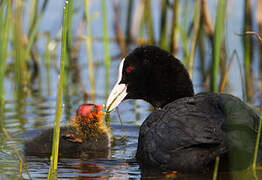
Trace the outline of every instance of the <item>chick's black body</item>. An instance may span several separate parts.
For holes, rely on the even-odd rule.
[[[140,131],[136,156],[137,160],[144,164],[162,168],[166,168],[183,172],[204,172],[212,169],[216,156],[220,156],[220,170],[237,170],[246,168],[251,164],[255,145],[258,123],[259,118],[254,111],[238,98],[228,94],[208,93],[201,93],[194,96],[193,86],[188,73],[180,61],[166,51],[154,46],[143,46],[136,49],[132,52],[122,61],[124,67],[121,69],[121,81],[115,85],[107,103],[110,104],[114,96],[116,97],[114,102],[121,103],[116,99],[122,95],[115,95],[120,84],[126,84],[122,88],[126,88],[126,94],[125,99],[143,99],[153,105],[157,110],[151,114],[147,118],[140,127]],[[125,89],[121,91],[125,93]]]
[[[72,157],[81,155],[82,153],[97,152],[107,152],[109,147],[108,142],[109,144],[108,135],[109,134],[104,133],[94,136],[87,136],[83,137],[83,135],[79,134],[77,134],[77,130],[73,127],[69,126],[65,126],[60,128],[59,155],[62,155],[64,157]],[[41,134],[34,138],[25,142],[25,155],[29,156],[49,156],[53,153],[52,152],[53,128],[51,128],[43,131]]]
[[[82,153],[84,154],[89,153],[96,154],[99,156],[106,157],[109,152],[110,146],[110,134],[103,122],[102,116],[104,113],[100,111],[103,106],[99,106],[92,104],[84,104],[79,107],[77,111],[74,119],[67,125],[60,128],[59,145],[59,155],[65,157],[79,157]],[[52,153],[52,147],[53,135],[54,127],[49,129],[43,130],[40,134],[33,138],[25,141],[24,152],[26,156],[50,156]]]

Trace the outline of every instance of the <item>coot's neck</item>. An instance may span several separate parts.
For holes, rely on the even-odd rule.
[[[168,63],[162,64],[155,64],[152,68],[151,77],[152,79],[149,84],[150,89],[149,90],[147,94],[147,99],[144,99],[147,101],[152,104],[155,108],[162,108],[167,104],[181,98],[186,97],[190,97],[194,96],[194,94],[193,85],[189,75],[183,64],[177,59],[173,57]]]

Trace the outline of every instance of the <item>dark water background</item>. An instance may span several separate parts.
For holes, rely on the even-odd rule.
[[[1,136],[0,145],[0,172],[2,179],[15,179],[19,178],[19,162],[12,147],[15,146],[22,154],[24,140],[30,138],[38,133],[40,129],[44,129],[53,126],[55,114],[56,96],[58,80],[58,72],[55,67],[59,64],[60,45],[58,45],[57,51],[57,55],[51,62],[50,76],[48,76],[45,68],[40,68],[40,72],[32,84],[30,89],[26,90],[27,93],[17,97],[16,92],[16,85],[12,77],[5,78],[5,91],[6,99],[4,124],[8,132],[12,137],[11,141]],[[147,169],[143,169],[136,163],[132,161],[136,151],[139,127],[143,121],[150,113],[150,105],[145,102],[138,100],[135,105],[133,100],[127,100],[119,106],[120,113],[124,124],[126,139],[117,141],[113,147],[107,158],[82,157],[73,159],[63,158],[59,159],[58,172],[59,179],[86,179],[90,178],[121,179],[156,178],[175,177],[175,176],[169,176],[170,172],[159,172],[155,170]],[[226,46],[229,56],[236,49],[241,59],[243,56],[242,38],[238,35],[242,33],[243,13],[243,1],[228,1],[228,13],[226,27]],[[60,0],[58,1],[50,1],[39,28],[41,32],[49,32],[51,35],[51,39],[55,39],[61,32],[62,17],[64,1]],[[105,104],[105,89],[104,85],[105,77],[103,40],[98,40],[93,42],[93,53],[96,65],[95,70],[96,104]],[[78,105],[83,103],[90,102],[90,100],[85,101],[79,87],[73,85],[73,83],[69,83],[69,89],[66,95],[64,92],[64,104],[63,109],[62,124],[66,124],[72,117]],[[29,157],[25,157],[25,163],[33,179],[44,179],[48,176],[49,162],[49,158]],[[101,6],[100,1],[92,1],[90,12],[95,17],[91,20],[92,32],[93,36],[102,39],[103,35],[101,11]],[[242,85],[240,79],[240,73],[238,64],[234,60],[229,77],[230,85],[225,91],[242,98]],[[85,44],[83,40],[81,47],[78,61],[80,69],[81,80],[88,93],[90,91],[90,87],[88,71],[88,64]],[[110,41],[110,52],[112,59],[110,75],[110,90],[117,78],[117,67],[121,59],[119,47],[115,42]],[[75,1],[73,24],[73,34],[76,34],[81,19],[84,12],[83,1]],[[112,112],[111,117],[112,131],[115,137],[119,139],[124,135],[116,112]],[[240,179],[253,178],[246,172],[236,172],[234,173],[223,173],[219,174],[219,179]],[[204,90],[203,84],[199,75],[199,65],[195,65],[193,80],[195,92],[200,92]],[[109,37],[115,37],[113,25],[113,9],[111,3],[107,3],[107,13],[109,32]],[[38,39],[36,48],[40,59],[40,67],[44,67],[45,39]],[[120,6],[120,24],[124,30],[126,18],[127,4],[127,0],[119,1]],[[154,23],[159,25],[160,4],[159,0],[152,1]],[[213,175],[177,175],[176,179],[211,179]],[[216,10],[216,1],[208,1],[209,8],[213,22],[214,22]],[[26,1],[25,22],[29,21],[29,13],[31,6],[30,1]],[[256,92],[254,98],[254,105],[260,104],[258,86],[256,86]],[[257,67],[258,61],[258,50],[255,48],[254,55],[255,62],[252,64]],[[258,84],[259,78],[259,74],[255,69],[254,74],[255,84]],[[178,58],[183,59],[182,47],[178,47]],[[206,57],[211,56],[212,50],[206,46]],[[262,178],[262,171],[257,171],[258,177]],[[190,1],[189,9],[193,9],[193,1]],[[159,30],[155,26],[155,34],[159,34]],[[22,176],[27,179],[27,175],[24,171]],[[131,45],[129,50],[131,50],[137,45]],[[257,6],[254,2],[252,6]]]

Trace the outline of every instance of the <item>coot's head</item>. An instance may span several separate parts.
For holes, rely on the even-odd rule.
[[[71,121],[71,125],[81,130],[81,131],[85,131],[86,128],[91,128],[101,123],[103,123],[103,116],[105,113],[101,111],[103,109],[103,105],[87,104],[82,104],[84,105],[80,105],[77,110],[72,122]]]
[[[193,86],[188,73],[181,62],[168,52],[159,48],[155,46],[143,46],[137,48],[121,61],[119,67],[118,80],[115,85],[108,98],[106,106],[107,106],[107,111],[110,111],[116,107],[119,103],[125,99],[142,99],[150,103],[157,108],[161,108],[168,103],[173,101],[179,98],[185,97],[189,97],[194,95]]]

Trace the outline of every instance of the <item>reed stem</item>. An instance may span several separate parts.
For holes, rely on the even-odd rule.
[[[0,31],[0,41],[1,45],[0,50],[0,113],[3,114],[4,110],[5,98],[4,85],[4,81],[6,66],[7,51],[9,35],[10,23],[11,4],[11,1],[8,0],[7,2],[6,9],[6,13],[4,16],[4,12],[2,8],[4,7],[4,4],[2,4],[2,6],[0,14],[1,18]],[[1,121],[1,117],[0,119]]]
[[[25,60],[28,60],[30,56],[30,52],[34,43],[37,33],[37,30],[40,23],[40,21],[47,6],[48,2],[48,0],[45,0],[39,13],[37,17],[35,18],[34,23],[33,22],[31,29],[30,27],[29,37],[29,41],[26,48],[25,55]]]
[[[219,164],[219,160],[220,160],[219,156],[217,156],[215,161],[215,165],[213,173],[213,177],[212,180],[216,180],[217,179]]]
[[[255,171],[257,159],[259,147],[260,140],[261,134],[262,118],[262,107],[260,107],[260,117],[258,129],[255,148],[253,159],[252,167]]]
[[[23,168],[24,169],[28,176],[28,178],[32,180],[32,178],[28,169],[25,163],[24,162],[24,161],[22,157],[19,152],[15,146],[12,146],[12,148],[14,151],[16,155],[19,160],[20,164],[20,170],[21,172]],[[2,129],[2,130],[7,139],[10,141],[12,140],[11,136],[10,136],[5,128]],[[22,165],[22,169],[21,167]]]
[[[192,79],[193,72],[193,68],[195,53],[196,46],[199,32],[200,17],[201,11],[201,2],[202,1],[198,0],[195,2],[195,6],[194,21],[193,32],[193,36],[191,44],[191,48],[190,53],[188,65],[188,71],[191,78]]]
[[[37,16],[38,2],[40,1],[36,0],[33,0],[32,3],[32,5],[30,13],[30,17],[29,32],[29,37],[31,33],[32,32],[32,28],[36,21]]]
[[[69,16],[68,14],[68,26],[67,41],[67,52],[68,62],[69,62],[71,57],[72,41],[72,26],[73,14],[74,0],[70,0],[68,12]]]
[[[226,10],[226,1],[224,0],[220,0],[218,3],[216,19],[215,28],[215,32],[213,46],[213,59],[212,70],[210,86],[210,90],[213,92],[217,92],[218,90],[218,80],[219,66],[221,50],[221,46],[224,32],[224,25]]]
[[[161,19],[160,23],[161,21],[160,32],[160,47],[164,49],[166,49],[166,41],[167,25],[167,5],[168,1],[166,0],[161,0]]]
[[[251,99],[253,89],[253,85],[251,69],[252,53],[252,40],[251,36],[244,35],[243,37],[244,55],[244,64],[245,82],[246,91],[245,96],[247,101],[250,101]],[[252,26],[251,1],[249,0],[245,0],[244,9],[244,33],[247,31],[252,31]]]
[[[219,67],[220,55],[222,41],[224,28],[224,24],[226,9],[226,1],[224,0],[220,0],[218,5],[216,19],[215,30],[215,34],[213,46],[213,52],[214,50],[213,57],[214,55],[213,61],[212,78],[210,83],[211,85],[211,91],[213,92],[217,92],[218,88],[217,82],[218,76]],[[217,178],[218,171],[219,165],[219,156],[216,157],[215,165],[213,173],[213,180],[216,180]]]
[[[104,44],[105,59],[104,63],[105,63],[105,94],[105,98],[106,100],[109,94],[110,78],[110,59],[109,42],[108,30],[107,19],[106,2],[106,0],[102,0],[102,8],[103,26],[103,32],[104,36],[103,40]]]
[[[60,74],[58,78],[57,101],[56,99],[56,109],[55,124],[53,137],[52,156],[52,160],[50,164],[49,173],[48,179],[53,179],[53,175],[57,170],[58,155],[59,149],[59,142],[60,128],[60,124],[62,113],[62,103],[63,89],[64,69],[64,63],[66,59],[66,50],[67,44],[66,46],[67,41],[68,15],[68,8],[71,1],[65,1],[65,4],[63,18],[62,37],[61,57],[60,62]]]
[[[110,120],[111,122],[110,117],[110,112],[106,112],[105,118],[107,127],[110,128]]]
[[[123,137],[125,137],[125,129],[123,125],[123,122],[121,117],[120,112],[117,106],[116,109],[118,116],[121,126],[123,133]]]
[[[224,75],[223,76],[223,77],[220,82],[219,88],[219,92],[222,93],[224,93],[225,86],[228,79],[228,77],[231,67],[235,54],[236,56],[236,51],[234,51],[230,59]]]
[[[133,3],[135,1],[131,0],[128,0],[128,9],[127,14],[126,29],[126,44],[129,44],[131,39],[130,35],[131,36],[130,30],[131,28],[131,19],[132,21],[131,16],[132,18]]]
[[[46,71],[47,87],[47,93],[49,97],[51,95],[50,88],[50,51],[49,47],[51,39],[50,35],[48,32],[46,35],[46,40],[45,55],[45,65]]]
[[[95,101],[95,89],[94,72],[93,56],[92,53],[92,36],[90,20],[89,9],[90,4],[90,0],[85,0],[85,7],[86,25],[87,26],[86,28],[87,32],[86,45],[88,57],[88,66],[90,82],[91,90],[91,95],[92,103],[96,102]]]
[[[173,8],[172,25],[171,31],[170,46],[170,52],[174,55],[176,54],[177,46],[177,34],[178,18],[179,2],[180,1],[177,0],[173,1]]]
[[[25,36],[23,30],[22,24],[23,10],[23,4],[22,0],[15,0],[15,19],[13,31],[14,32],[13,39],[14,42],[13,42],[15,49],[15,68],[17,85],[16,88],[16,93],[18,94],[22,92],[24,92],[26,86],[24,85],[27,85],[29,77],[28,70],[25,57]]]
[[[151,5],[151,0],[145,0],[145,7],[146,11],[144,11],[145,15],[145,19],[147,23],[148,33],[149,39],[149,43],[151,44],[155,44],[154,33],[153,22],[152,18]]]

